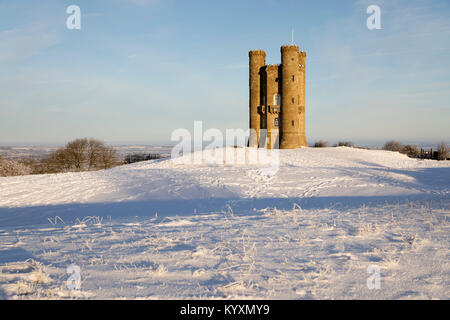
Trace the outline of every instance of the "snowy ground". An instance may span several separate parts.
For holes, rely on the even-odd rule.
[[[346,298],[367,299],[450,298],[450,253],[449,246],[450,224],[450,162],[411,159],[398,153],[340,147],[336,148],[305,148],[297,150],[281,150],[279,166],[275,171],[263,165],[241,164],[190,164],[168,160],[143,162],[103,171],[93,172],[0,178],[0,298],[150,298],[154,299],[181,298],[209,298],[333,299]],[[71,265],[80,266],[81,290],[68,290],[66,268]],[[368,266],[380,268],[380,289],[368,289]]]

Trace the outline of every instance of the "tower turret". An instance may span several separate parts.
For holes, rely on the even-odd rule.
[[[265,59],[266,53],[262,50],[251,50],[249,53],[249,93],[250,97],[249,102],[249,125],[250,129],[253,129],[249,141],[249,147],[258,147],[259,143],[259,139],[261,124],[261,118],[259,112],[258,107],[262,105],[261,74],[261,68],[265,66]]]
[[[307,146],[307,143],[305,133],[305,77],[305,71],[306,55],[306,51],[299,51],[299,61],[300,83],[299,90],[300,94],[299,109],[299,124],[300,144],[302,146]]]
[[[281,47],[281,103],[281,134],[280,148],[285,149],[298,148],[302,146],[306,146],[306,139],[304,133],[304,104],[302,113],[301,101],[304,95],[301,89],[301,83],[304,88],[304,80],[302,80],[304,75],[300,69],[301,56],[298,45],[287,45]]]

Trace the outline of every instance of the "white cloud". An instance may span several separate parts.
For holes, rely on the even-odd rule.
[[[48,30],[42,26],[36,25],[28,25],[30,26],[20,27],[8,30],[0,31],[0,63],[8,63],[20,60],[22,60],[37,54],[41,51],[59,42],[60,37],[56,32]]]

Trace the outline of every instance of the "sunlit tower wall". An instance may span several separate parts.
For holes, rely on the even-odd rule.
[[[300,66],[301,58],[299,51],[299,47],[295,45],[287,45],[281,47],[281,134],[280,149],[289,149],[298,148],[302,146],[306,146],[306,142],[304,126],[304,112],[302,112],[301,102],[302,100],[304,109],[304,91],[302,92],[301,88],[302,82],[304,87],[304,69],[302,74]]]
[[[306,51],[299,51],[299,68],[300,76],[299,81],[300,79],[300,95],[299,104],[300,102],[299,111],[299,128],[300,142],[300,146],[307,146],[305,131],[305,96],[306,98],[305,91],[305,71],[306,55]]]
[[[280,67],[279,65],[267,65],[265,69],[266,73],[265,82],[264,82],[266,90],[265,91],[266,96],[265,100],[266,104],[264,107],[265,125],[264,127],[267,129],[266,136],[266,140],[265,147],[271,149],[279,149],[279,125],[280,106],[281,96],[279,95],[280,89],[280,75],[279,71]]]
[[[249,138],[249,147],[259,147],[259,139],[261,124],[261,117],[258,108],[262,105],[261,74],[261,70],[265,65],[265,61],[266,53],[262,50],[251,50],[249,53],[249,97],[250,95],[249,104],[249,126],[251,130],[251,134]]]

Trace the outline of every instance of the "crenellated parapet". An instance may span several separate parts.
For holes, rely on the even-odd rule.
[[[265,69],[267,76],[267,81],[270,81],[278,79],[279,71],[280,69],[281,71],[280,65],[276,64],[265,65]]]
[[[283,52],[281,53],[290,51],[294,52],[298,52],[299,50],[299,46],[297,45],[284,45],[282,46],[281,47],[281,52]]]
[[[264,50],[252,50],[250,51],[249,52],[249,57],[258,56],[264,56],[265,58],[266,54]]]
[[[265,66],[267,71],[274,71],[278,70],[280,65],[278,64],[270,64]]]

